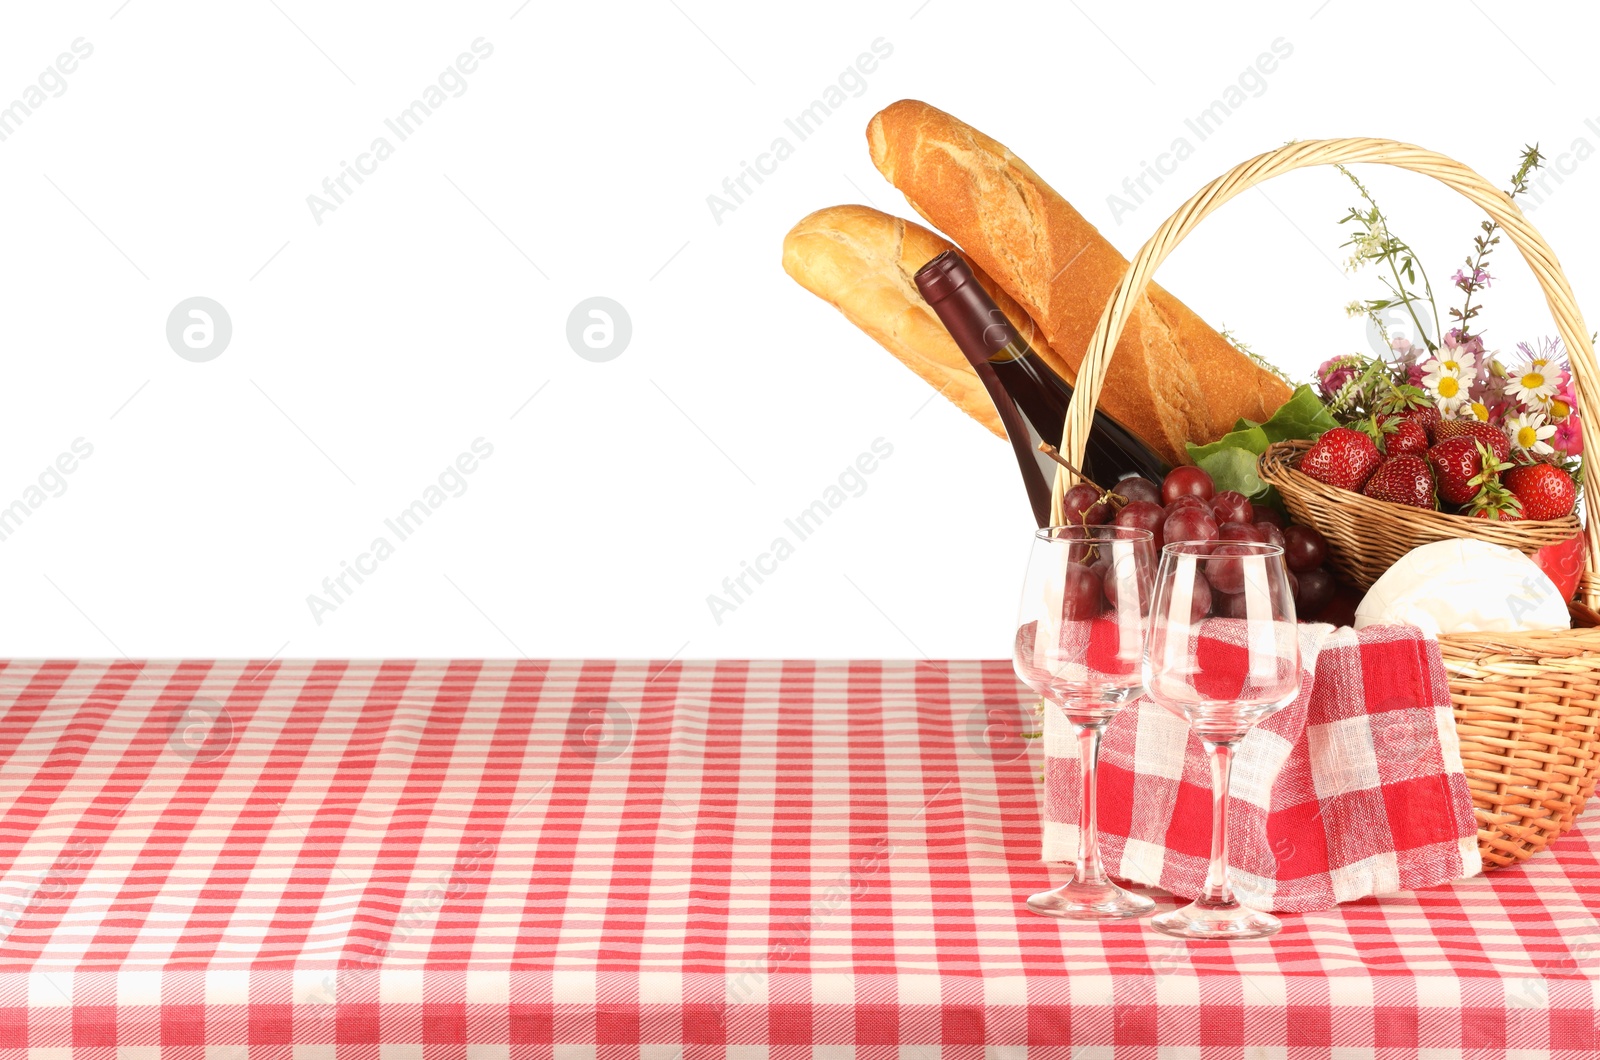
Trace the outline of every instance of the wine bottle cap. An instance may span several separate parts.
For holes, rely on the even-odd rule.
[[[990,354],[1020,340],[1015,328],[975,278],[967,263],[953,251],[944,251],[917,271],[914,280],[923,297],[933,309],[971,363],[986,362]]]

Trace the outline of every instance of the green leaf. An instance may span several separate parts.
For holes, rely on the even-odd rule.
[[[1338,424],[1309,384],[1301,384],[1293,394],[1261,427],[1271,442],[1290,440],[1315,440]]]
[[[1252,500],[1265,494],[1268,487],[1256,473],[1257,455],[1240,446],[1222,449],[1197,459],[1196,463],[1212,477],[1218,492],[1234,489]]]
[[[1257,425],[1230,432],[1214,442],[1203,446],[1187,445],[1188,454],[1193,462],[1203,467],[1206,459],[1219,453],[1234,450],[1248,453],[1253,458],[1265,452],[1271,440],[1263,426]]]
[[[1286,440],[1314,440],[1338,424],[1310,385],[1300,385],[1285,403],[1263,424],[1240,418],[1235,429],[1216,441],[1205,446],[1187,445],[1190,460],[1211,475],[1218,491],[1235,490],[1257,503],[1276,505],[1279,501],[1274,490],[1257,474],[1257,459],[1273,443]]]

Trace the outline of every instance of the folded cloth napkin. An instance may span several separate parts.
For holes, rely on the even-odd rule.
[[[1257,726],[1239,745],[1232,772],[1229,832],[1231,875],[1240,901],[1259,909],[1310,912],[1369,895],[1426,887],[1482,872],[1474,818],[1438,643],[1412,626],[1379,625],[1360,630],[1307,623],[1301,627],[1302,685],[1298,699]],[[1145,698],[1118,713],[1103,736],[1099,769],[1099,823],[1104,863],[1113,875],[1191,898],[1203,889],[1212,827],[1209,759],[1186,721]],[[1079,765],[1074,732],[1057,707],[1046,705],[1044,861],[1076,859]]]

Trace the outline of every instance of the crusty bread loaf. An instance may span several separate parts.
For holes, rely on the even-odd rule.
[[[1127,271],[1128,261],[1064,199],[1005,146],[954,117],[918,100],[901,100],[872,117],[866,134],[874,163],[924,218],[959,243],[969,258],[1008,291],[1075,373],[1108,299]],[[1292,392],[1283,381],[1244,355],[1172,295],[1153,283],[1134,309],[1111,362],[1098,405],[1161,452],[1182,454],[1185,441],[1208,442],[1231,430],[1239,417],[1264,421]]]
[[[818,210],[799,221],[783,240],[783,268],[798,283],[832,305],[956,405],[1002,438],[1005,433],[989,396],[971,366],[915,285],[914,274],[928,261],[953,246],[946,239],[912,222],[861,205],[843,205]],[[1046,344],[1032,320],[998,284],[974,264],[974,276],[1041,358],[1069,382],[1073,379],[1071,368]]]

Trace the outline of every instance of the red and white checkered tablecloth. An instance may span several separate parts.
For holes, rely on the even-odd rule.
[[[1019,900],[1053,882],[1039,859],[1039,751],[1018,736],[1030,699],[1003,662],[117,662],[0,663],[0,1056],[241,1060],[273,1057],[806,1058],[1097,1058],[1266,1056],[1600,1056],[1600,827],[1588,821],[1528,865],[1435,889],[1361,901],[1322,915],[1289,915],[1278,938],[1242,944],[1180,943],[1135,922],[1086,926],[1033,917]]]

